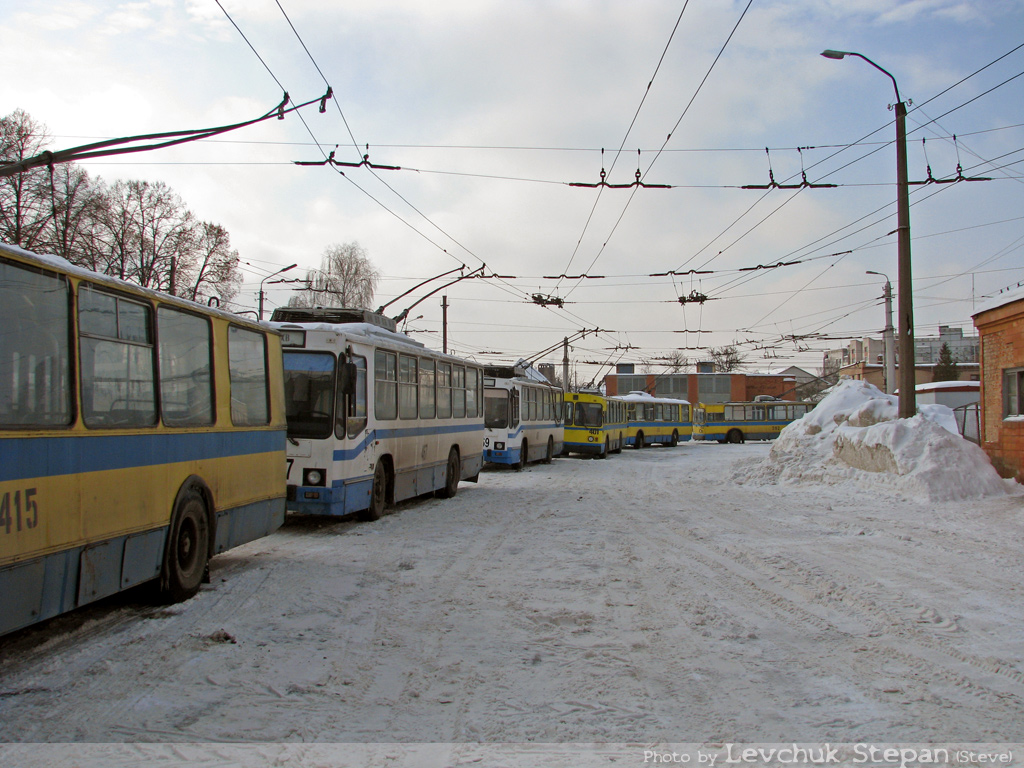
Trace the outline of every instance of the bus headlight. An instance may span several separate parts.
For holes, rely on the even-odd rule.
[[[495,441],[494,446],[494,450],[496,450],[500,451],[505,450],[505,443],[500,441]]]
[[[306,469],[304,472],[304,480],[303,484],[307,486],[320,486],[324,485],[325,472],[321,469]]]

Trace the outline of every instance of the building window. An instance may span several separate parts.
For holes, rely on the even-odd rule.
[[[1016,368],[1003,370],[1003,418],[1024,414],[1024,403],[1022,403],[1022,393],[1024,393],[1024,368]]]

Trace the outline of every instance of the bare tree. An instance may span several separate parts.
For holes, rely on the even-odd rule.
[[[238,267],[239,258],[237,250],[231,248],[229,234],[222,226],[208,222],[200,222],[194,227],[191,239],[192,246],[189,258],[179,265],[178,281],[181,288],[180,294],[195,301],[205,302],[215,296],[220,302],[229,302],[237,293],[241,283],[241,276]]]
[[[96,268],[96,246],[99,234],[99,226],[106,204],[106,198],[102,186],[93,182],[87,171],[71,163],[55,166],[51,181],[53,195],[51,225],[45,231],[42,238],[42,248],[65,258],[73,263],[93,269]]]
[[[372,304],[375,291],[381,275],[369,259],[365,250],[356,242],[328,246],[322,257],[321,268],[307,272],[308,287],[300,291],[290,299],[289,306],[309,307],[326,306],[353,308],[369,308]]]
[[[48,171],[44,168],[0,178],[0,240],[28,249],[37,249],[43,230],[51,215]],[[46,127],[32,119],[25,111],[19,109],[0,119],[0,164],[13,163],[38,154],[42,151],[49,138]]]
[[[673,350],[667,357],[665,364],[666,369],[670,373],[682,373],[690,364],[688,357],[683,354],[681,350]]]
[[[735,345],[729,345],[710,349],[709,353],[717,372],[730,372],[738,370],[745,365],[745,356],[740,353]]]

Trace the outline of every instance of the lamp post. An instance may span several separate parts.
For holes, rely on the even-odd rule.
[[[260,321],[263,321],[264,307],[264,283],[270,278],[288,271],[296,267],[298,264],[292,264],[268,275],[261,280],[259,294],[259,309],[258,316]]]
[[[885,392],[891,395],[895,388],[896,379],[895,366],[895,348],[893,335],[894,331],[892,323],[892,295],[891,282],[886,274],[869,270],[865,274],[879,275],[886,279],[883,296],[885,303],[885,309],[886,323],[883,331],[884,347]]]
[[[891,79],[895,90],[896,100],[895,108],[897,175],[897,206],[898,261],[897,284],[898,298],[899,402],[899,418],[912,418],[916,413],[916,369],[912,296],[911,243],[910,232],[909,197],[906,144],[906,104],[901,100],[896,81],[893,75],[860,53],[830,50],[824,50],[821,55],[830,59],[842,59],[847,56],[854,56],[862,59]]]

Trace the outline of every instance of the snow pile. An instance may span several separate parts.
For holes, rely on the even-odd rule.
[[[808,414],[784,428],[767,457],[748,479],[771,483],[855,483],[860,486],[870,484],[934,502],[966,499],[1018,492],[1016,482],[1000,479],[982,449],[959,435],[951,408],[941,405],[920,405],[918,414],[910,419],[898,419],[898,399],[863,381],[845,380]]]

